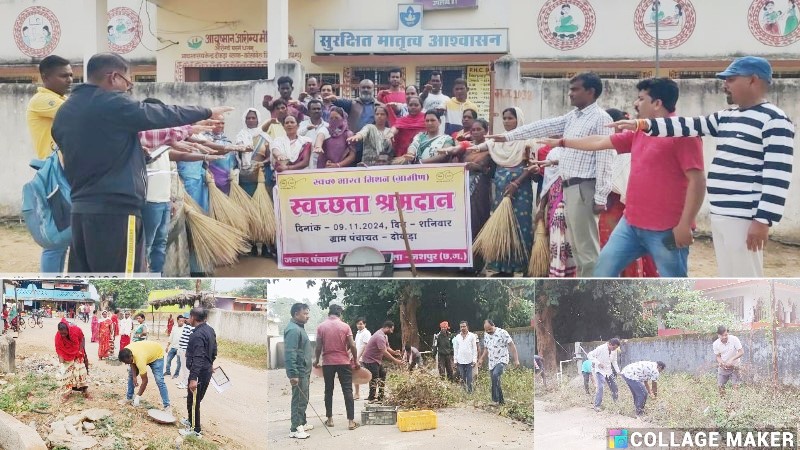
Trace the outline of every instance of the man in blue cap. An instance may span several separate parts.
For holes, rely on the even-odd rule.
[[[782,110],[765,99],[772,80],[772,69],[768,61],[761,57],[747,56],[735,60],[725,71],[716,75],[725,82],[723,88],[731,108],[703,117],[690,118],[676,117],[619,121],[610,125],[630,130],[641,130],[658,137],[689,136],[712,136],[716,138],[717,151],[708,172],[707,190],[710,203],[710,218],[717,262],[720,277],[763,277],[763,250],[768,239],[770,227],[782,218],[791,180],[794,144],[794,125]]]

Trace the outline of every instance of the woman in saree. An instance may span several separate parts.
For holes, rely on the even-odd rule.
[[[174,322],[175,322],[172,316],[172,314],[170,314],[167,320],[166,330],[166,334],[169,336],[174,326]]]
[[[67,320],[62,318],[57,327],[57,332],[55,336],[55,349],[61,365],[59,380],[62,384],[65,391],[62,396],[62,401],[66,401],[73,391],[82,392],[86,399],[91,399],[88,390],[88,373],[89,363],[85,348],[85,338],[81,329],[75,325],[69,324]]]
[[[103,311],[101,315],[101,319],[99,323],[98,336],[98,357],[100,360],[108,358],[113,355],[113,348],[114,344],[113,337],[114,336],[113,323],[109,317],[108,311]]]
[[[441,163],[448,162],[452,159],[452,155],[442,152],[442,149],[455,146],[455,142],[451,136],[442,133],[441,128],[441,118],[440,113],[434,110],[430,110],[425,113],[424,117],[426,130],[416,135],[410,145],[404,158],[409,162],[414,161],[421,163]]]
[[[390,138],[393,142],[394,156],[399,157],[406,155],[409,147],[414,138],[420,133],[425,132],[426,128],[425,123],[425,115],[422,111],[422,104],[419,97],[410,97],[408,100],[408,115],[401,117],[395,117],[391,107],[389,110],[389,120],[393,125],[390,131]]]
[[[244,123],[244,127],[237,135],[235,141],[235,145],[249,145],[253,147],[253,152],[247,152],[237,153],[237,164],[239,168],[239,185],[251,196],[254,194],[257,187],[257,164],[253,163],[265,160],[266,151],[269,147],[269,143],[271,139],[260,127],[261,117],[257,109],[253,108],[249,108],[245,113],[243,119]]]
[[[302,170],[307,168],[310,158],[311,146],[311,142],[309,138],[303,136],[299,136],[297,119],[293,116],[287,115],[284,120],[283,126],[287,136],[274,139],[270,148],[272,156],[272,164],[276,172],[293,171]]]
[[[237,155],[240,153],[229,138],[224,133],[224,122],[219,121],[210,132],[203,135],[224,150],[218,151],[222,157],[211,160],[208,164],[208,168],[212,175],[216,186],[228,196],[230,192],[231,172],[238,167],[237,160]]]
[[[93,343],[98,341],[99,323],[97,310],[94,310],[91,321],[91,342]]]
[[[274,168],[270,162],[273,159],[266,151],[270,149],[271,142],[278,138],[285,137],[287,134],[284,128],[284,121],[289,115],[288,106],[284,100],[279,98],[272,102],[270,111],[271,115],[271,119],[263,123],[261,126],[262,131],[268,136],[270,142],[262,156],[266,162],[263,167],[268,194],[272,197],[272,189],[274,186]]]
[[[146,340],[148,335],[148,328],[146,323],[144,314],[139,313],[135,315],[134,321],[134,325],[132,338],[132,342],[138,342]]]
[[[386,106],[376,105],[374,110],[375,120],[375,124],[368,124],[346,141],[351,144],[358,142],[363,142],[363,148],[362,159],[358,166],[365,167],[388,164],[393,155],[390,136],[391,129],[388,123],[388,110]]]
[[[321,129],[317,136],[314,145],[314,152],[318,154],[317,163],[317,168],[331,168],[348,167],[354,164],[356,157],[356,152],[353,144],[348,141],[353,136],[353,132],[348,128],[347,116],[343,109],[339,107],[332,107],[330,113],[328,123],[328,127]]]

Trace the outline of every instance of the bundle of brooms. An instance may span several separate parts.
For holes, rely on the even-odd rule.
[[[233,203],[243,211],[248,223],[248,230],[251,240],[255,240],[255,236],[260,234],[258,227],[263,226],[260,221],[258,215],[254,202],[244,189],[238,184],[238,182],[231,177],[231,186],[229,198]]]
[[[245,235],[250,232],[250,224],[248,219],[247,212],[241,209],[216,186],[213,176],[210,171],[206,171],[206,182],[209,192],[209,208],[210,216],[216,220],[235,228]]]
[[[495,261],[499,262],[523,260],[527,257],[521,237],[521,231],[515,216],[511,198],[506,196],[501,202],[481,229],[473,244],[473,251],[488,261]]]
[[[258,172],[258,181],[256,190],[251,200],[256,213],[256,217],[255,226],[251,236],[254,242],[269,245],[274,245],[276,240],[276,235],[277,229],[273,203],[266,188],[264,170],[262,165]]]
[[[549,239],[544,219],[539,219],[536,223],[534,238],[534,243],[528,268],[528,275],[531,277],[547,277],[549,273],[550,258]]]
[[[239,254],[248,252],[250,248],[246,235],[236,228],[216,220],[204,214],[201,207],[187,194],[184,198],[184,210],[186,214],[186,224],[192,248],[201,271],[205,273],[212,273],[215,267],[224,266],[231,266],[237,262]]]

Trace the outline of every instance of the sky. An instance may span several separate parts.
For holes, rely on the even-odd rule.
[[[315,302],[318,297],[319,287],[321,279],[317,279],[317,285],[310,288],[306,287],[306,283],[307,279],[302,279],[294,278],[292,279],[282,279],[270,285],[268,289],[268,298],[273,299],[280,297],[286,297],[298,300],[308,299]]]

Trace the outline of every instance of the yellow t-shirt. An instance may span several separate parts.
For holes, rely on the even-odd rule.
[[[461,125],[464,110],[471,109],[478,112],[478,106],[468,99],[462,103],[458,101],[453,97],[445,103],[446,113],[446,118],[445,122],[450,124]]]
[[[164,357],[164,351],[162,346],[159,342],[146,340],[144,341],[134,342],[125,347],[132,352],[134,362],[138,370],[140,375],[146,373],[147,367],[149,364]]]
[[[56,147],[52,137],[51,130],[54,118],[58,110],[67,98],[43,87],[38,87],[37,92],[30,100],[27,107],[27,123],[32,139],[37,158],[44,159],[48,157]]]

